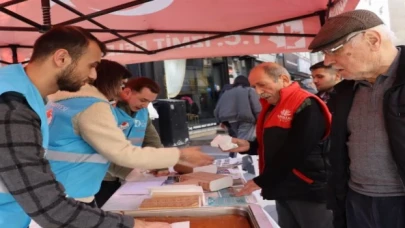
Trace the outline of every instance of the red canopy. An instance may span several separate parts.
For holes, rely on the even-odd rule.
[[[111,1],[89,0],[15,0],[11,1],[0,0],[0,58],[3,63],[22,62],[29,59],[33,43],[40,33],[49,29],[51,25],[62,24],[72,24],[81,26],[89,30],[101,40],[105,42],[111,51],[107,57],[124,63],[146,62],[166,59],[193,58],[268,53],[276,53],[305,51],[307,46],[326,18],[355,8],[360,0],[200,0],[141,0],[133,1],[117,0]]]

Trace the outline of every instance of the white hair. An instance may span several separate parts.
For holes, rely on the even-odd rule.
[[[387,25],[383,24],[382,24],[369,29],[368,30],[368,31],[373,30],[377,32],[381,35],[382,40],[388,41],[392,43],[392,44],[396,43],[398,39],[397,38],[395,34]],[[352,43],[352,46],[356,46],[360,41],[359,39],[355,39],[355,37]]]
[[[398,40],[397,36],[395,34],[387,25],[383,24],[378,26],[377,26],[371,29],[374,29],[378,31],[385,39],[387,39],[393,43],[396,43]]]

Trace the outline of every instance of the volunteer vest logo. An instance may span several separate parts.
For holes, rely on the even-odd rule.
[[[146,127],[146,123],[143,123],[142,121],[135,119],[134,122],[134,126],[137,127]]]
[[[287,109],[283,109],[278,115],[279,120],[282,122],[290,122],[292,120],[292,116],[291,111]]]
[[[127,122],[122,122],[119,127],[121,130],[124,130],[128,128],[129,127],[129,123]]]
[[[46,111],[47,121],[48,125],[52,122],[53,116],[53,111],[54,110],[50,109]]]

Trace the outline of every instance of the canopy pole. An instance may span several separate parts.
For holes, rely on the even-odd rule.
[[[9,15],[9,16],[21,21],[38,29],[41,29],[42,26],[34,21],[23,16],[14,12],[3,7],[0,7],[0,12],[3,12],[5,14]]]
[[[97,17],[101,16],[124,9],[143,4],[154,0],[137,0],[135,1],[130,1],[132,2],[125,3],[112,7],[89,14],[85,15],[80,15],[79,17],[68,20],[58,24],[59,25],[68,25],[77,23],[83,21],[91,19]]]
[[[43,19],[43,27],[42,32],[44,32],[48,31],[51,27],[52,26],[51,22],[50,5],[50,0],[41,0],[42,11]]]
[[[326,11],[327,11],[326,15],[326,19],[329,18],[331,8],[335,5],[335,2],[332,0],[328,0],[327,8]]]
[[[13,64],[18,63],[18,57],[17,46],[15,45],[10,45],[10,47],[12,54],[12,62],[15,63]]]
[[[0,60],[0,63],[9,65],[10,64],[12,63],[6,61]]]
[[[17,4],[21,2],[28,1],[26,0],[10,0],[12,1],[5,2],[0,4],[0,8],[2,8]]]
[[[321,27],[325,24],[326,20],[326,15],[328,14],[326,10],[322,11],[321,11],[319,15],[319,16]]]
[[[132,41],[116,32],[111,31],[112,34],[116,36],[130,44],[136,47],[141,50],[146,54],[148,54],[150,51]],[[69,11],[79,16],[83,17],[87,16],[85,15],[84,14],[68,5],[63,2],[59,0],[51,0],[55,3],[59,5]],[[98,22],[90,18],[86,19],[86,20],[103,29],[109,29],[109,28]]]

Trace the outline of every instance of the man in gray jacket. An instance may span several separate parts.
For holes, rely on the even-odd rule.
[[[254,89],[251,88],[247,77],[241,75],[236,78],[232,87],[232,88],[224,92],[217,104],[214,114],[218,121],[226,126],[231,136],[234,137],[247,140],[253,140],[255,136],[255,128],[257,117],[261,110],[261,106],[258,95],[255,93]]]

